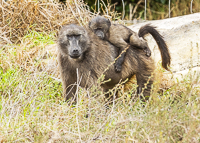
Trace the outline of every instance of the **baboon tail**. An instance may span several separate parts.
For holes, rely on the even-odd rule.
[[[143,39],[145,35],[149,33],[152,35],[156,42],[158,46],[161,53],[162,61],[162,67],[169,71],[169,68],[168,68],[170,65],[171,59],[169,51],[167,46],[164,40],[163,39],[163,38],[155,28],[157,28],[150,25],[151,24],[147,24],[142,27],[140,29],[138,33],[139,37],[143,37]]]

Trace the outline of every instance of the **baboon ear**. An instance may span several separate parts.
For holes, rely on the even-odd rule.
[[[107,21],[108,27],[112,26],[111,25],[111,22],[108,18]]]

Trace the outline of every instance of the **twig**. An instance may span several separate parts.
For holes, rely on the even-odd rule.
[[[133,13],[133,17],[138,7],[143,1],[144,0],[142,0],[138,1],[138,2],[134,8]]]
[[[124,0],[122,0],[123,7],[123,11],[122,20],[124,19],[125,11],[125,9]]]
[[[146,4],[146,0],[145,1],[145,10],[144,15],[146,21],[146,12],[147,8]]]
[[[78,13],[82,21],[84,21],[81,15],[79,6],[78,5],[76,1],[77,0],[75,0],[75,4],[78,11]]]
[[[80,132],[80,130],[78,118],[78,87],[81,80],[79,82],[78,68],[76,69],[77,73],[77,83],[76,94],[77,98],[76,96],[77,100],[76,111],[76,119],[78,128],[79,138],[82,143]]]
[[[174,9],[175,7],[172,7],[170,11],[170,14]],[[168,14],[164,17],[166,18],[170,15]]]
[[[171,14],[170,7],[170,0],[169,1],[169,19],[170,17],[170,12]]]
[[[190,8],[190,12],[193,13],[192,10],[192,6],[193,0],[191,0]]]
[[[110,66],[114,64],[119,57],[121,57],[121,56],[125,51],[126,53],[126,51],[130,46],[129,44],[121,53],[113,62],[109,65],[108,66],[104,71],[100,77],[102,77],[105,72],[110,68]]]
[[[98,13],[99,11],[99,0],[98,0],[97,4],[98,2]]]
[[[108,14],[109,16],[107,6],[105,4],[103,0],[101,0],[101,1],[106,9],[107,16]]]

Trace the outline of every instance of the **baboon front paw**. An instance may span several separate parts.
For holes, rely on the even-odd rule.
[[[122,66],[118,64],[115,64],[115,71],[117,72],[121,72],[122,68]]]
[[[146,56],[150,57],[151,55],[151,50],[149,48],[145,48],[144,51],[146,54]]]

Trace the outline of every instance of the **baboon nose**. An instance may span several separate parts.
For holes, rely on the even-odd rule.
[[[73,54],[79,54],[79,52],[76,48],[74,51],[73,49]]]
[[[101,39],[105,38],[101,35],[96,35]]]
[[[81,51],[77,49],[73,49],[70,54],[70,57],[76,59],[80,57],[81,53]]]

